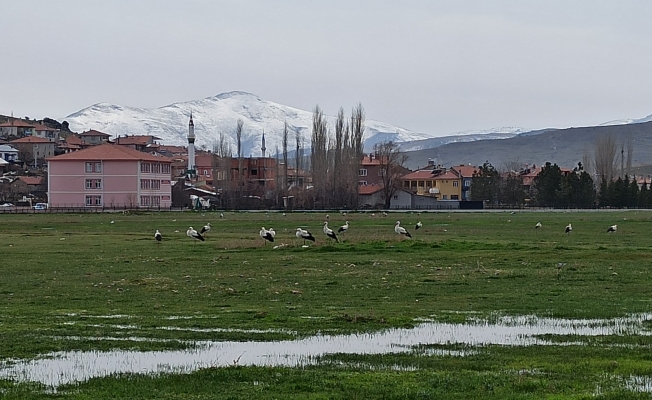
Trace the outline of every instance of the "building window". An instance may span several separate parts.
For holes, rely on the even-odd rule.
[[[161,167],[162,173],[170,173],[170,164],[162,164]]]
[[[359,176],[367,176],[367,169],[359,169]]]
[[[141,162],[141,173],[150,173],[151,170],[150,163]]]
[[[393,199],[397,200],[398,199],[398,195],[394,195],[393,198]]]
[[[251,175],[253,176],[257,176],[257,169],[252,169],[251,171]]]
[[[141,179],[140,189],[150,189],[150,180],[148,179]]]
[[[453,181],[453,187],[458,187],[459,185],[459,181]]]
[[[151,196],[150,201],[150,205],[153,206],[159,206],[160,204],[160,196]]]
[[[385,176],[386,172],[387,171],[383,168],[379,168],[381,169],[378,169],[378,176]]]
[[[159,163],[152,163],[151,166],[151,172],[154,173],[160,173],[161,169],[161,164]]]
[[[451,195],[451,200],[459,200],[459,196],[457,195]]]
[[[100,173],[102,172],[102,163],[100,162],[96,162],[95,165],[95,171],[93,172]]]
[[[101,206],[102,204],[102,197],[100,196],[86,196],[85,198],[86,202],[86,206]]]
[[[148,196],[141,196],[140,201],[141,206],[149,206],[150,204],[150,197]]]
[[[85,185],[86,189],[101,189],[102,187],[101,183],[101,179],[86,179],[85,181]]]
[[[464,187],[469,187],[471,184],[471,180],[464,180],[464,184],[463,182]]]
[[[85,165],[85,171],[88,173],[92,173],[93,171],[93,163],[90,162],[86,162]]]
[[[358,182],[359,186],[365,186],[367,185],[367,181],[360,181]]]
[[[151,189],[156,190],[160,190],[161,185],[161,181],[159,180],[151,180]]]
[[[443,200],[447,200],[448,199],[448,195],[443,195]]]

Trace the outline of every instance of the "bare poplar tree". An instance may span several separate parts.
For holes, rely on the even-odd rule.
[[[361,103],[353,108],[349,126],[347,126],[347,131],[349,138],[348,143],[347,158],[350,162],[348,166],[347,180],[350,194],[350,202],[357,207],[358,203],[358,172],[361,161],[364,155],[364,141],[365,119],[365,113]],[[350,133],[348,130],[350,125]]]
[[[284,129],[282,139],[283,164],[283,179],[280,187],[283,193],[285,193],[287,186],[288,164],[288,125],[286,120],[284,124]]]
[[[400,186],[400,178],[406,171],[404,165],[407,160],[407,155],[402,152],[396,143],[390,141],[386,142],[378,143],[374,146],[375,156],[380,161],[380,168],[383,185],[382,191],[386,209],[390,208],[392,198]]]
[[[296,166],[295,175],[295,184],[298,182],[299,172],[301,170],[303,162],[303,148],[302,137],[299,130],[297,130],[295,136],[296,149],[295,156],[295,162]]]
[[[321,201],[324,207],[327,203],[326,195],[328,182],[328,132],[327,123],[320,107],[316,106],[313,112],[313,117],[311,141],[311,166],[313,182],[313,190],[315,194],[315,200]]]
[[[594,165],[596,174],[602,179],[605,179],[608,183],[612,180],[615,174],[617,156],[616,158],[617,150],[617,146],[614,137],[609,134],[608,135],[602,136],[597,139],[595,143],[594,156]]]
[[[241,144],[243,127],[244,123],[242,119],[238,119],[236,127],[237,152],[238,162],[238,192],[242,191],[243,187],[243,169],[242,148],[242,142]]]
[[[628,138],[626,145],[626,155],[627,153],[625,168],[626,168],[625,173],[631,178],[632,165],[633,155],[633,146],[631,138]]]
[[[345,121],[343,108],[340,108],[335,125],[335,139],[334,148],[332,152],[333,157],[332,180],[332,186],[334,194],[334,201],[335,205],[340,206],[346,202],[347,187],[344,174],[345,172],[345,165],[342,164],[345,159],[345,155],[344,153],[346,144],[345,141]]]
[[[232,151],[230,143],[224,134],[220,132],[218,141],[213,142],[212,171],[213,169],[213,184],[216,190],[221,193],[220,198],[222,206],[226,206],[225,201],[230,197],[231,193],[230,176],[229,177],[232,155]]]

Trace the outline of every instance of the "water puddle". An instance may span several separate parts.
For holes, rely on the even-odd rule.
[[[543,318],[532,316],[510,317],[499,317],[488,319],[472,319],[466,323],[421,322],[412,329],[390,329],[376,333],[343,335],[319,335],[301,339],[268,342],[202,341],[192,342],[193,348],[186,350],[154,351],[74,351],[50,353],[41,358],[30,360],[12,360],[0,362],[0,377],[20,382],[35,381],[53,387],[68,383],[84,381],[90,378],[106,376],[117,373],[187,373],[203,368],[239,365],[276,366],[302,366],[316,363],[319,356],[336,353],[357,354],[378,354],[416,351],[413,346],[433,344],[443,345],[462,344],[473,346],[494,345],[517,346],[540,345],[559,345],[539,337],[546,334],[559,335],[594,336],[603,335],[651,335],[650,331],[644,330],[643,321],[652,320],[652,314],[637,314],[629,317],[606,320],[592,319],[582,320]],[[462,356],[474,353],[443,350],[433,350],[427,355]],[[135,337],[121,340],[141,340]]]

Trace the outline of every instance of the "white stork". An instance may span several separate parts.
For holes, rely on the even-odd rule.
[[[275,234],[276,234],[274,229],[270,227],[268,230],[268,232],[273,236],[271,237],[275,238]]]
[[[295,234],[298,239],[303,239],[305,246],[305,240],[309,240],[315,243],[315,239],[312,234],[308,231],[301,228],[297,228]]]
[[[570,222],[566,227],[565,229],[565,233],[568,234],[572,232],[572,226]]]
[[[162,236],[160,232],[158,231],[160,230],[156,230],[154,237],[155,238],[157,242],[161,242],[162,240]]]
[[[409,232],[404,228],[400,226],[400,221],[397,221],[394,229],[397,234],[403,235],[408,237],[411,238],[411,236]]]
[[[609,233],[618,231],[617,230],[617,225],[613,225],[609,227],[607,231]]]
[[[261,239],[262,237],[265,241],[264,243],[266,246],[267,241],[272,242],[274,242],[274,236],[267,230],[263,227],[262,226],[260,233],[259,232]]]
[[[204,241],[205,240],[203,236],[192,227],[189,227],[187,231],[187,236],[200,241]]]
[[[337,242],[339,242],[339,241],[334,231],[328,227],[328,221],[325,221],[324,223],[323,232],[329,237],[333,239]]]
[[[210,231],[211,229],[211,223],[210,222],[205,225],[205,227],[204,225],[200,231],[201,234],[204,234]]]
[[[422,227],[422,225],[421,221],[418,221],[415,226],[415,230],[417,230]]]
[[[536,226],[535,224],[535,229],[538,229],[542,227],[542,226],[541,222],[537,222]]]
[[[348,231],[349,227],[349,221],[347,220],[344,225],[340,226],[338,230],[338,233],[342,233]]]
[[[220,218],[224,218],[224,214],[222,213],[220,213]]]

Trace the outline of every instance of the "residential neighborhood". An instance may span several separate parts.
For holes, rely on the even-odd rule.
[[[461,164],[448,166],[439,164],[432,157],[424,168],[410,170],[377,150],[360,154],[353,181],[357,186],[356,203],[338,204],[318,197],[310,164],[299,165],[300,159],[288,159],[288,166],[279,155],[254,157],[220,156],[204,148],[194,149],[194,124],[190,115],[187,146],[164,145],[156,135],[122,135],[116,136],[90,128],[78,133],[51,127],[44,121],[5,117],[0,126],[0,202],[30,207],[37,203],[45,203],[50,208],[120,209],[143,208],[203,208],[300,209],[322,207],[364,209],[400,209],[419,209],[446,210],[462,208],[479,208],[498,205],[531,206],[537,178],[544,169],[543,165],[521,165],[517,171],[505,172],[489,185],[499,189],[499,179],[516,179],[519,194],[509,199],[489,194],[481,179],[486,177],[487,167]],[[561,177],[577,176],[582,171],[560,168]],[[637,177],[638,189],[649,186],[645,178]],[[264,156],[265,137],[261,135],[261,147]],[[473,181],[479,186],[474,194]],[[203,199],[200,205],[194,199]]]

